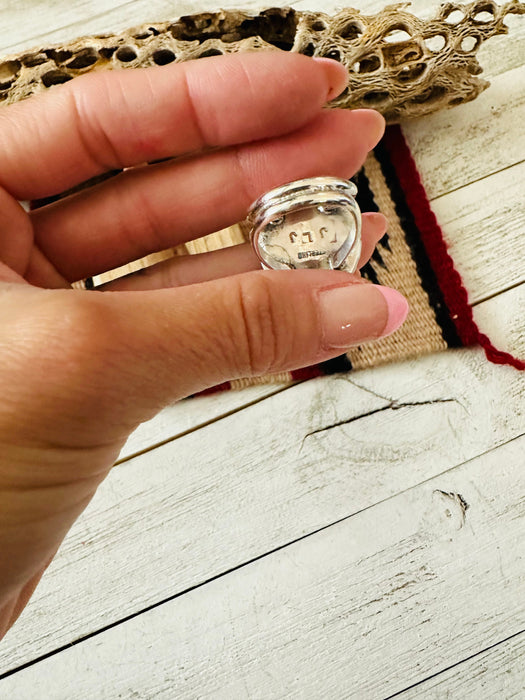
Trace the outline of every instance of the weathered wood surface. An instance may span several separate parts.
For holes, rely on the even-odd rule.
[[[521,467],[525,448],[524,436],[495,451],[450,470],[262,558],[88,640],[4,680],[3,690],[10,699],[23,698],[23,688],[37,687],[48,700],[68,697],[101,698],[101,686],[105,697],[176,698],[208,697],[219,698],[353,698],[364,700],[389,696],[473,653],[525,628],[525,558],[522,544],[525,537],[525,473]],[[351,500],[352,483],[348,481],[346,497]]]
[[[449,247],[449,251],[469,293],[471,303],[479,302],[525,281],[525,267],[520,249],[523,243],[523,233],[525,229],[525,199],[523,195],[525,178],[525,158],[521,163],[456,190],[433,201],[432,206],[440,224]]]
[[[241,391],[222,392],[215,395],[197,397],[169,406],[148,422],[142,424],[129,438],[120,453],[118,462],[124,461],[137,454],[200,428],[209,423],[236,412],[286,388],[285,385],[275,384],[265,384],[267,385],[249,387]]]
[[[512,70],[491,79],[491,86],[474,101],[453,109],[441,111],[423,118],[415,119],[405,123],[403,130],[419,169],[428,197],[433,200],[468,184],[478,182],[492,174],[525,161],[525,142],[521,136],[523,117],[525,113],[525,63]],[[524,36],[523,49],[525,61],[525,40]],[[487,190],[493,186],[487,182]]]
[[[481,352],[470,349],[287,388],[260,388],[173,406],[142,428],[127,443],[119,463],[69,537],[22,617],[0,647],[0,675],[89,634],[96,636],[0,680],[0,698],[45,698],[156,697],[381,697],[406,690],[405,697],[495,697],[506,700],[523,696],[522,631],[525,627],[524,484],[525,374],[487,364]],[[510,20],[515,34],[490,40],[480,56],[493,86],[475,103],[403,126],[455,260],[471,292],[476,320],[498,345],[525,357],[525,283],[522,251],[525,142],[522,126],[525,22]],[[9,1],[0,7],[0,53],[50,42],[218,7],[213,1],[133,0],[108,4],[103,0],[40,0]],[[415,0],[413,11],[429,17],[435,3]],[[222,7],[259,8],[265,3],[224,1]],[[359,8],[373,13],[385,3],[365,0]],[[293,3],[298,8],[320,9],[318,0]],[[470,507],[462,513],[461,500],[446,493],[460,494]],[[340,3],[329,1],[321,9],[331,11]],[[130,613],[139,616],[119,624]],[[140,614],[149,605],[161,606]]]
[[[399,365],[394,373],[389,367],[301,384],[116,467],[71,533],[16,628],[5,639],[7,650],[0,672],[23,663],[103,627],[107,620],[118,620],[337,521],[358,512],[516,437],[525,430],[525,374],[487,364],[479,351],[459,351]]]
[[[525,631],[473,657],[398,695],[399,700],[442,700],[446,698],[457,698],[463,700],[497,699],[520,700],[525,696]]]

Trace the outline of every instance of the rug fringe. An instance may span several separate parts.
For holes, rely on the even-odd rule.
[[[487,336],[481,332],[474,320],[472,309],[468,301],[468,293],[448,251],[441,229],[431,208],[416,165],[399,125],[392,125],[387,128],[383,142],[391,157],[392,162],[407,202],[412,212],[427,254],[435,274],[451,318],[463,345],[480,345],[484,350],[488,360],[497,364],[507,364],[519,370],[525,370],[525,361],[495,347]]]

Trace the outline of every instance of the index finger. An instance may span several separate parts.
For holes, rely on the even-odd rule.
[[[90,74],[53,88],[48,92],[0,110],[0,184],[18,199],[34,199],[56,194],[103,172],[196,151],[209,146],[221,147],[280,135],[301,127],[319,113],[323,105],[345,87],[346,70],[334,61],[313,59],[297,54],[270,51],[208,58],[177,64],[140,69]]]

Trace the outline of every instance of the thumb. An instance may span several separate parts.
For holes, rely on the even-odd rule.
[[[92,335],[95,339],[105,338],[105,348],[96,340],[99,356],[111,356],[113,369],[118,356],[119,373],[112,373],[111,382],[120,384],[118,393],[133,400],[127,403],[129,413],[154,411],[165,404],[227,380],[295,369],[321,362],[341,354],[349,347],[390,334],[402,324],[408,312],[408,304],[400,293],[390,288],[369,284],[345,272],[300,270],[294,271],[258,271],[184,287],[143,292],[119,292],[94,294],[104,306],[105,332]]]

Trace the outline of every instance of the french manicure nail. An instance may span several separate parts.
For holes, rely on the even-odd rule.
[[[406,300],[397,290],[377,285],[359,284],[328,288],[320,291],[319,300],[324,343],[326,347],[344,348],[389,335],[402,325],[408,313],[409,308]]]
[[[385,286],[376,286],[375,289],[380,292],[385,299],[388,311],[388,319],[386,324],[381,333],[380,337],[384,337],[388,336],[397,330],[405,321],[409,312],[409,306],[405,297],[396,290]]]

